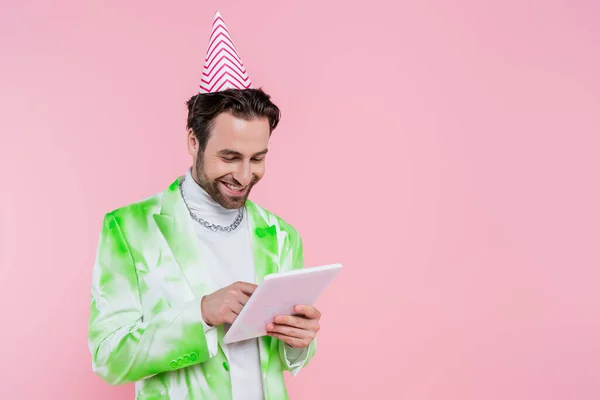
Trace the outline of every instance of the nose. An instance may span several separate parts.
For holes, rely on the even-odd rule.
[[[247,186],[251,182],[252,178],[252,173],[250,163],[245,162],[239,164],[236,170],[233,175],[234,179],[238,182],[243,186]]]

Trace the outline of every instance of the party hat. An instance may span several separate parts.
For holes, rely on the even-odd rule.
[[[204,64],[200,86],[200,93],[207,93],[216,92],[229,89],[247,89],[252,87],[252,83],[221,15],[218,11],[214,18],[209,44]]]

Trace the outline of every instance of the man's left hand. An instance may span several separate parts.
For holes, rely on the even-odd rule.
[[[309,346],[311,342],[315,339],[316,335],[320,328],[319,323],[321,315],[318,309],[312,306],[303,305],[299,305],[294,308],[296,315],[282,315],[276,316],[273,322],[267,325],[267,334],[283,341],[293,348],[303,348]]]

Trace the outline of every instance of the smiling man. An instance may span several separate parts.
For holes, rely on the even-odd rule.
[[[265,275],[303,267],[302,244],[298,232],[283,220],[247,199],[252,189],[264,176],[270,136],[281,118],[279,110],[264,91],[253,88],[221,16],[216,14],[205,64],[200,92],[188,100],[187,145],[193,165],[163,192],[108,213],[105,217],[93,273],[89,330],[89,347],[94,371],[107,382],[114,385],[135,381],[136,399],[262,399],[279,400],[288,398],[283,373],[286,369],[295,376],[315,354],[320,312],[312,306],[298,305],[295,316],[279,316],[267,328],[268,336],[229,344],[222,343],[224,335]]]
[[[202,95],[198,105],[196,96],[190,100],[191,105],[197,103],[189,114],[188,123],[189,130],[188,143],[189,152],[194,158],[192,176],[197,183],[204,188],[211,197],[223,207],[229,209],[239,209],[244,206],[251,189],[263,176],[265,171],[265,160],[268,149],[269,138],[279,119],[278,109],[263,91],[249,89],[243,91],[235,90],[224,93]]]

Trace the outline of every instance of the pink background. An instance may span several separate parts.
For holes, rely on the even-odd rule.
[[[310,367],[288,382],[292,399],[353,399],[376,398],[422,400],[600,399],[600,211],[600,138],[600,4],[596,1],[477,1],[345,2],[317,1],[180,1],[175,3],[134,1],[22,1],[2,2],[0,17],[1,262],[0,399],[133,399],[133,385],[111,388],[92,373],[86,335],[92,266],[103,213],[162,190],[190,164],[185,148],[185,100],[197,90],[213,14],[220,9],[254,82],[271,93],[283,111],[283,121],[273,136],[266,179],[255,190],[252,198],[294,224],[304,237],[307,265],[343,261],[346,269],[318,304],[323,313],[319,352]]]

